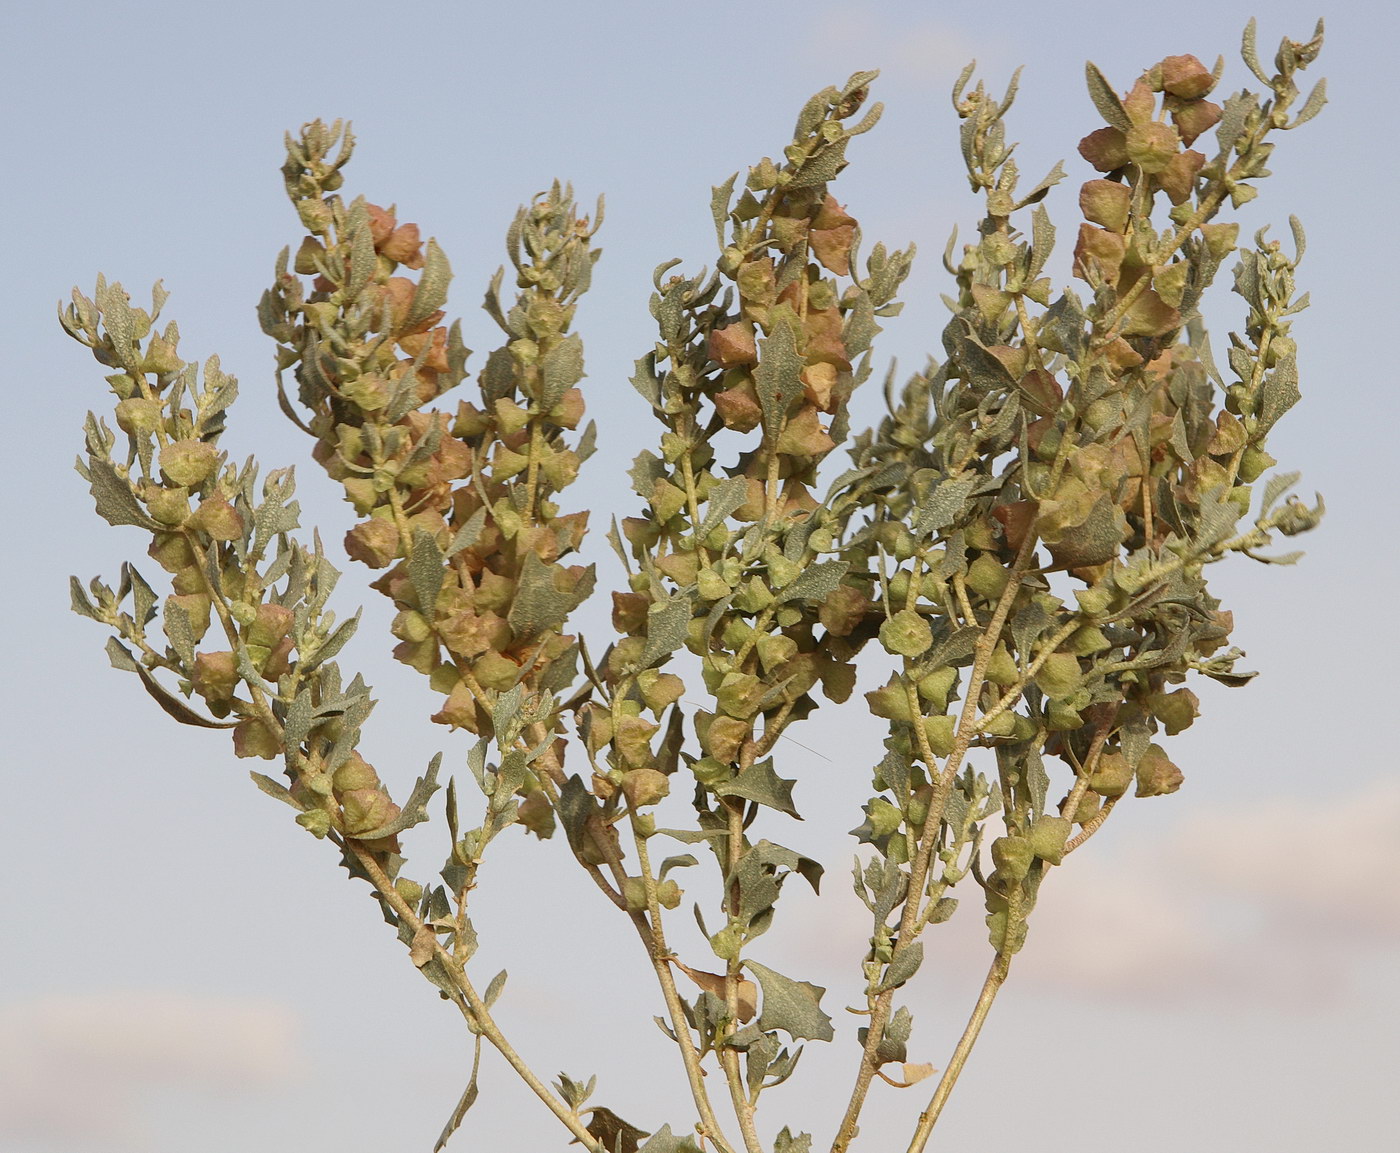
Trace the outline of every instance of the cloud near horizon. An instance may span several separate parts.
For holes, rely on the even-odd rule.
[[[1294,797],[1189,814],[1173,826],[1141,834],[1127,846],[1089,843],[1048,875],[1031,922],[1026,949],[1016,958],[1017,980],[1073,996],[1140,1005],[1173,1004],[1217,998],[1241,1005],[1322,1009],[1351,1000],[1360,966],[1400,953],[1400,780],[1378,779],[1331,798]],[[853,969],[869,931],[867,911],[849,894],[836,906],[813,902],[793,912],[805,925],[785,948],[776,933],[773,946],[833,982]],[[937,964],[980,973],[988,957],[979,892],[969,877],[953,924],[927,932]]]
[[[289,1076],[303,1060],[297,1018],[289,1007],[268,1001],[151,990],[45,996],[0,1006],[0,1145],[15,1139],[59,1150],[74,1148],[139,1149],[148,1144],[142,1100],[151,1090],[174,1085],[208,1092],[270,1088]]]

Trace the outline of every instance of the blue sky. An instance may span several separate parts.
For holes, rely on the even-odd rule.
[[[218,354],[244,387],[225,445],[270,467],[306,460],[304,442],[275,409],[268,347],[252,311],[280,247],[298,238],[279,178],[283,133],[314,117],[353,119],[360,142],[348,185],[418,223],[449,252],[468,345],[490,348],[489,320],[477,308],[514,207],[556,177],[609,204],[595,286],[579,311],[601,448],[572,494],[600,520],[631,505],[623,464],[657,436],[625,380],[653,337],[646,301],[655,264],[713,262],[709,187],[783,145],[804,98],[858,69],[880,67],[884,122],[856,143],[836,191],[872,241],[920,246],[903,316],[889,323],[876,351],[912,369],[939,343],[942,248],[953,225],[974,224],[946,90],[972,57],[992,88],[1027,66],[1010,125],[1029,181],[1063,157],[1072,176],[1047,203],[1065,238],[1073,232],[1078,138],[1097,124],[1081,78],[1090,57],[1122,88],[1164,54],[1226,55],[1228,91],[1246,83],[1235,49],[1250,3],[1046,5],[635,3],[102,3],[74,0],[8,12],[0,193],[11,254],[0,294],[7,357],[4,534],[3,790],[10,872],[0,900],[0,1152],[39,1153],[428,1150],[462,1086],[470,1050],[457,1020],[416,976],[360,887],[346,884],[330,853],[252,788],[222,735],[174,727],[102,656],[100,629],[67,614],[67,574],[112,574],[140,542],[99,522],[72,467],[85,410],[107,404],[99,371],[54,323],[53,302],[102,272],[139,294],[163,277],[187,356]],[[1298,569],[1225,568],[1214,579],[1260,678],[1244,691],[1203,691],[1204,718],[1175,745],[1188,782],[1178,796],[1127,807],[1045,890],[1032,933],[932,1148],[982,1148],[1013,1133],[1049,1152],[1374,1148],[1400,1123],[1392,1075],[1400,1063],[1400,780],[1386,727],[1396,694],[1395,386],[1388,287],[1400,259],[1392,220],[1395,9],[1356,2],[1327,11],[1330,104],[1320,119],[1282,140],[1246,228],[1302,218],[1310,245],[1299,275],[1314,304],[1297,323],[1304,397],[1269,446],[1330,508]],[[500,1016],[542,1073],[600,1074],[599,1100],[646,1127],[687,1126],[683,1082],[649,1017],[660,1009],[639,956],[557,845],[512,839],[482,885],[480,972],[512,969]],[[830,987],[828,1008],[853,1002],[862,931],[843,882],[878,734],[850,711],[811,720],[783,754],[809,821],[771,832],[827,863],[829,905],[793,894],[761,961]],[[364,672],[381,702],[365,737],[370,757],[401,791],[437,748],[459,761],[467,745],[429,724],[426,684],[386,656],[387,607],[369,592],[365,623],[341,664]],[[916,993],[913,1059],[943,1065],[985,965],[973,901],[931,949]],[[483,1096],[453,1148],[562,1148],[565,1137],[499,1062],[487,1061]],[[856,1049],[843,1035],[771,1096],[771,1126],[810,1126],[824,1148]],[[894,1148],[926,1097],[877,1087],[866,1147]],[[301,469],[304,517],[338,543],[349,513],[314,466]],[[1261,45],[1309,35],[1319,9],[1287,0],[1261,8]],[[428,860],[442,853],[436,823],[408,846]],[[349,609],[365,593],[362,573],[348,571],[338,598]],[[1239,314],[1221,297],[1218,345]],[[607,587],[609,552],[592,546]],[[857,419],[878,414],[873,388]]]

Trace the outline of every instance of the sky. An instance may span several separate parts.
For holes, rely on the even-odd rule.
[[[271,352],[252,311],[280,248],[299,237],[279,176],[283,133],[313,118],[351,118],[360,141],[347,184],[436,236],[452,260],[467,344],[491,348],[490,321],[477,309],[515,206],[559,177],[586,203],[607,194],[602,261],[578,316],[601,449],[570,496],[599,520],[632,507],[623,464],[658,435],[625,380],[654,337],[646,303],[655,264],[714,262],[709,187],[786,144],[796,111],[812,92],[871,67],[887,111],[834,189],[873,241],[920,246],[903,316],[887,322],[876,355],[913,369],[940,343],[943,246],[953,225],[975,225],[946,93],[971,58],[993,89],[1026,66],[1009,125],[1029,182],[1063,157],[1072,177],[1046,202],[1064,237],[1073,235],[1078,138],[1098,124],[1081,79],[1091,58],[1122,88],[1164,54],[1226,55],[1226,92],[1246,83],[1235,45],[1253,6],[1236,0],[1151,4],[705,3],[238,2],[214,4],[69,1],[8,11],[0,190],[11,272],[0,283],[0,327],[6,348],[3,526],[6,658],[0,666],[0,782],[9,873],[0,899],[0,1153],[429,1150],[465,1082],[471,1049],[458,1017],[418,978],[361,887],[250,783],[223,735],[171,725],[131,678],[106,667],[101,629],[68,613],[67,575],[107,575],[144,550],[135,531],[106,528],[72,467],[85,412],[109,401],[98,368],[55,324],[54,303],[101,272],[140,295],[163,278],[187,357],[216,353],[243,384],[224,445],[269,467],[310,460],[272,398]],[[1330,106],[1279,146],[1245,231],[1299,215],[1309,236],[1300,278],[1314,304],[1296,323],[1304,397],[1269,446],[1329,507],[1298,568],[1223,565],[1213,579],[1259,678],[1244,690],[1201,690],[1204,716],[1172,748],[1188,779],[1177,796],[1129,804],[1045,886],[1029,938],[930,1148],[952,1150],[1029,1140],[1046,1153],[1372,1150],[1395,1134],[1400,1060],[1400,782],[1388,724],[1399,689],[1393,432],[1399,420],[1385,289],[1400,258],[1387,207],[1399,176],[1393,143],[1395,7],[1361,2],[1325,6]],[[509,967],[501,1024],[543,1075],[600,1076],[597,1100],[646,1129],[689,1127],[683,1080],[650,1015],[662,1010],[644,960],[558,844],[508,836],[480,888],[478,981]],[[807,1127],[827,1146],[854,1066],[858,961],[866,930],[846,876],[880,734],[857,709],[823,710],[782,747],[807,822],[765,830],[828,866],[822,900],[794,891],[758,959],[822,986],[842,1033],[765,1100],[764,1130]],[[352,569],[336,594],[343,613],[366,599],[365,624],[340,661],[376,687],[364,751],[400,793],[439,748],[460,765],[468,742],[425,722],[434,700],[418,676],[388,658],[387,607]],[[911,1060],[945,1064],[988,959],[976,898],[970,895],[911,987]],[[563,1149],[566,1136],[499,1060],[485,1060],[482,1098],[449,1149]],[[927,1093],[876,1086],[862,1148],[893,1148],[906,1137]],[[337,549],[349,512],[314,466],[301,468],[303,516]],[[1310,35],[1318,7],[1280,0],[1261,10],[1260,46]],[[409,860],[440,860],[446,841],[436,820],[408,839]],[[605,589],[617,575],[598,539],[588,545]],[[1240,324],[1231,296],[1216,294],[1222,330]],[[860,424],[879,416],[874,387],[857,405]],[[607,630],[598,598],[585,608],[585,628]]]

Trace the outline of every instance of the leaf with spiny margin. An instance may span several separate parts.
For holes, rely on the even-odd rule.
[[[1050,172],[1016,203],[1016,209],[1034,203],[1038,205],[1037,213],[1033,215],[1033,236],[1036,229],[1042,226],[1037,217],[1044,214],[1044,208],[1038,204],[1054,186],[1066,177],[1063,167],[1063,162],[1057,160]],[[1036,275],[1049,254],[1049,248],[1044,248],[1044,254],[1033,258],[1030,271],[1032,277]],[[1053,229],[1050,225],[1048,215],[1044,215],[1043,226],[1050,228],[1050,238],[1053,239]],[[1041,247],[1039,241],[1033,241],[1033,253],[1040,253]]]
[[[1044,206],[1038,203],[1032,214],[1032,251],[1029,275],[1032,279],[1038,276],[1052,252],[1054,247],[1055,229]]]
[[[121,580],[117,599],[124,599],[129,591],[133,593],[133,619],[141,629],[155,617],[156,594],[149,584],[135,567],[128,562],[123,562],[121,569]]]
[[[114,636],[108,638],[104,647],[112,667],[121,671],[136,672],[139,667],[129,650]]]
[[[702,541],[746,501],[748,490],[748,479],[740,475],[721,481],[712,488],[707,499],[705,516],[696,538]]]
[[[254,515],[254,531],[253,550],[255,554],[261,554],[262,550],[275,535],[288,533],[299,527],[300,502],[269,498],[264,500],[256,509]]]
[[[886,968],[880,983],[875,992],[882,993],[900,986],[907,982],[917,971],[923,960],[923,943],[916,941],[896,953],[890,963]]]
[[[106,623],[88,596],[77,576],[70,576],[70,599],[72,610],[77,614],[102,623]]]
[[[540,390],[537,399],[540,406],[547,410],[554,408],[567,391],[584,376],[583,344],[578,334],[571,334],[557,344],[541,358],[538,365],[541,379]]]
[[[319,667],[339,653],[356,632],[360,620],[362,609],[357,609],[353,616],[340,623],[319,647],[298,666],[298,672],[303,675]]]
[[[723,183],[712,188],[711,208],[716,230],[718,245],[722,250],[726,247],[725,227],[729,217],[729,207],[738,173],[736,172]]]
[[[1256,435],[1261,438],[1268,433],[1279,419],[1301,399],[1296,362],[1294,355],[1280,357],[1275,367],[1264,379],[1258,389],[1256,411],[1257,424]]]
[[[650,668],[678,649],[685,643],[692,610],[690,598],[683,594],[666,598],[652,603],[647,609],[647,633],[645,646],[639,660],[639,667],[643,670]]]
[[[876,335],[881,331],[881,326],[876,323],[874,305],[869,292],[860,292],[846,317],[842,334],[842,342],[849,358],[853,361],[862,353],[870,348]]]
[[[826,989],[807,982],[796,981],[754,961],[745,959],[744,966],[754,974],[762,989],[762,1008],[758,1024],[761,1029],[781,1029],[794,1038],[830,1041],[835,1037],[831,1018],[820,1009],[820,1000]]]
[[[825,599],[839,584],[849,567],[849,562],[841,560],[828,560],[809,565],[777,593],[778,603],[784,603],[795,600],[819,601]]]
[[[1081,359],[1087,347],[1088,339],[1085,328],[1087,317],[1077,296],[1067,289],[1064,294],[1055,300],[1041,317],[1037,330],[1038,343],[1044,348],[1061,353],[1076,361]]]
[[[1032,645],[1043,633],[1055,623],[1055,619],[1039,600],[1032,600],[1012,617],[1010,629],[1017,651],[1028,660],[1032,657]]]
[[[933,648],[921,661],[921,667],[930,671],[950,665],[972,654],[982,631],[976,625],[968,625],[957,629],[941,639],[937,639]]]
[[[547,564],[532,551],[526,555],[516,594],[507,619],[517,638],[526,639],[562,625],[570,613],[592,593],[596,575],[595,567],[590,564],[579,578],[571,583],[561,567]],[[562,579],[566,586],[561,588],[556,578]]]
[[[630,382],[639,394],[651,404],[653,408],[660,408],[661,382],[656,372],[656,352],[651,352],[635,361],[635,370]]]
[[[945,346],[953,362],[948,366],[950,374],[965,379],[977,392],[998,395],[1013,390],[1016,383],[1000,360],[970,334],[961,334],[951,329],[944,337]]]
[[[678,1136],[672,1133],[669,1124],[665,1124],[662,1128],[652,1135],[648,1141],[640,1147],[639,1153],[701,1153],[700,1149],[690,1136]]]
[[[800,166],[787,187],[791,189],[798,189],[824,184],[834,179],[845,166],[845,151],[848,141],[847,137],[843,137],[824,146]]]
[[[655,480],[664,479],[667,471],[664,461],[648,450],[643,450],[636,457],[628,473],[634,492],[647,502],[651,499]]]
[[[433,757],[424,776],[417,779],[410,794],[398,816],[380,827],[356,835],[357,840],[372,840],[394,835],[428,820],[427,804],[431,797],[440,787],[436,779],[443,755],[437,752]]]
[[[648,1132],[633,1126],[605,1107],[593,1107],[586,1129],[609,1153],[637,1153],[641,1138],[648,1136]]]
[[[796,337],[792,321],[785,316],[775,324],[769,337],[759,343],[761,360],[754,372],[755,387],[760,403],[765,434],[771,439],[776,439],[786,420],[789,403],[804,390],[800,378],[804,363],[797,351]]]
[[[86,469],[79,469],[89,482],[97,513],[112,526],[130,525],[153,531],[163,531],[164,527],[148,515],[133,492],[128,481],[120,475],[110,461],[100,457],[92,457]]]
[[[778,777],[773,768],[772,757],[744,768],[733,780],[715,785],[713,790],[717,795],[739,797],[777,810],[798,819],[802,819],[794,806],[792,794],[796,781]]]
[[[786,1125],[775,1138],[774,1153],[810,1153],[812,1137],[806,1133],[801,1133],[794,1136]]]
[[[377,259],[366,206],[362,200],[352,205],[347,215],[347,227],[350,233],[350,258],[348,276],[344,289],[344,298],[347,305],[355,300],[368,283],[377,266]]]

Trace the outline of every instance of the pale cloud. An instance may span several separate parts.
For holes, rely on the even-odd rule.
[[[91,1147],[136,1150],[148,1145],[142,1114],[143,1097],[152,1090],[173,1086],[204,1091],[246,1090],[274,1086],[302,1063],[296,1018],[288,1007],[262,1000],[198,996],[158,991],[133,991],[45,997],[0,1006],[0,1140],[21,1140],[56,1149]]]
[[[896,17],[874,5],[863,7],[833,7],[823,12],[808,25],[806,50],[824,66],[836,69],[880,68],[883,82],[918,88],[944,89],[973,58],[972,42],[964,33],[933,20],[912,21]]]
[[[1173,824],[1129,841],[1091,841],[1046,876],[1024,950],[1014,961],[1015,979],[1063,995],[1148,1005],[1216,998],[1235,1004],[1317,1009],[1349,999],[1359,966],[1400,956],[1400,782],[1382,779],[1326,799],[1284,798],[1261,804],[1198,808]],[[801,924],[790,952],[829,981],[855,967],[870,930],[868,914],[853,896],[808,904],[791,920]],[[981,895],[969,877],[953,924],[928,930],[930,966],[978,973],[990,956],[981,923]],[[1115,820],[1132,821],[1134,801],[1129,798]]]

